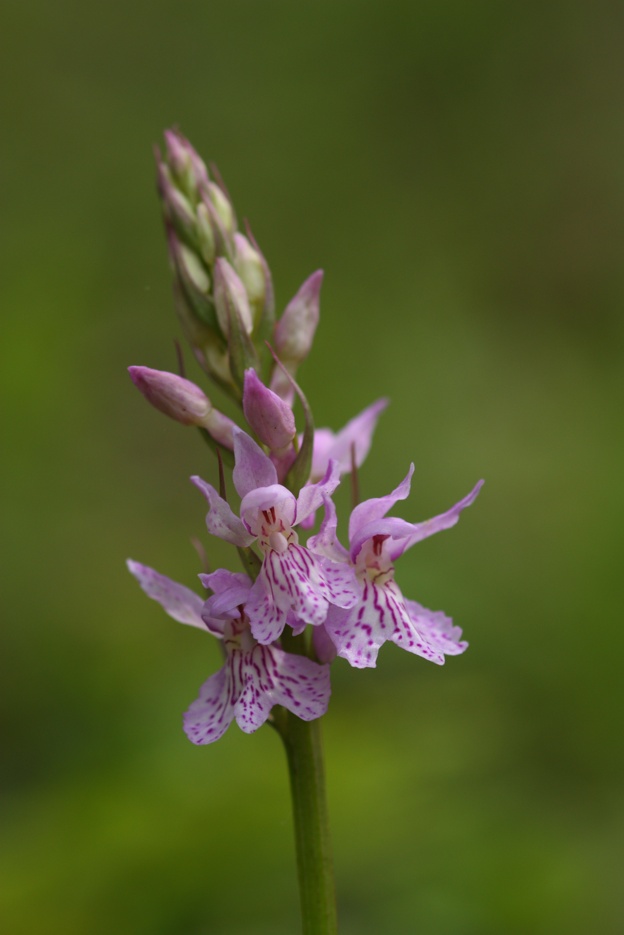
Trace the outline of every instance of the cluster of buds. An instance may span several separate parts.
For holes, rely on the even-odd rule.
[[[144,367],[130,367],[131,378],[151,404],[180,423],[199,427],[219,453],[229,455],[238,504],[235,510],[227,500],[221,469],[219,489],[196,475],[191,479],[208,502],[207,531],[237,548],[244,572],[217,571],[199,576],[209,594],[203,596],[132,560],[128,567],[148,596],[158,601],[172,618],[211,633],[223,642],[226,664],[205,683],[185,716],[184,729],[192,742],[205,745],[219,738],[234,719],[247,732],[258,729],[278,704],[307,721],[323,715],[330,696],[330,664],[339,656],[356,668],[375,667],[380,648],[388,641],[437,665],[467,649],[459,630],[446,615],[405,598],[395,578],[395,561],[418,541],[454,525],[479,492],[482,482],[449,510],[425,522],[414,523],[386,514],[409,494],[413,469],[390,494],[358,502],[357,484],[353,482],[354,506],[348,520],[349,548],[342,546],[337,535],[337,511],[333,496],[344,474],[354,473],[368,454],[378,418],[388,401],[378,399],[335,434],[329,429],[315,429],[310,406],[294,375],[310,351],[319,317],[320,270],[308,278],[274,324],[271,278],[266,263],[254,244],[237,230],[234,211],[225,190],[210,178],[205,166],[190,144],[176,131],[166,133],[166,159],[158,158],[158,172],[174,274],[177,307],[186,336],[206,373],[240,405],[244,428],[216,409],[201,388],[184,377]],[[267,382],[262,380],[263,328],[272,343]],[[303,544],[299,537],[314,526],[318,509],[325,511],[319,530]],[[295,396],[301,403],[305,423],[298,432],[293,409]]]
[[[244,370],[258,363],[257,345],[270,335],[274,311],[271,279],[267,264],[249,232],[247,236],[238,229],[236,216],[229,197],[222,183],[211,177],[204,163],[190,143],[176,130],[165,132],[164,156],[156,149],[158,184],[164,216],[169,254],[174,274],[174,294],[176,309],[185,334],[201,366],[211,378],[231,391],[241,393]]]

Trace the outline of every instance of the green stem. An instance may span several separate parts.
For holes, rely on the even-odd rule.
[[[337,921],[335,887],[324,770],[321,725],[320,719],[307,722],[282,708],[276,710],[275,725],[281,735],[287,755],[292,800],[303,935],[337,935]],[[287,651],[308,654],[305,635],[294,637],[285,631],[282,638]]]
[[[293,810],[303,935],[337,935],[337,926],[335,888],[324,771],[320,718],[309,723],[286,711],[282,735],[288,762]]]

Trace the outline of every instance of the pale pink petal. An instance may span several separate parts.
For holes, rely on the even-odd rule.
[[[389,554],[393,560],[416,543],[438,532],[451,528],[458,522],[461,512],[474,502],[484,482],[481,479],[470,493],[446,512],[424,522],[412,525],[411,534],[391,545]]]
[[[394,505],[397,501],[406,499],[410,493],[411,480],[414,470],[414,465],[412,464],[405,478],[392,493],[380,498],[372,498],[361,503],[352,511],[349,523],[349,539],[351,543],[362,527],[383,517]]]
[[[337,518],[336,507],[330,497],[326,496],[324,500],[324,517],[318,533],[307,541],[307,548],[315,554],[324,556],[335,562],[349,562],[349,553],[339,541],[337,537]]]
[[[234,717],[234,697],[236,693],[236,682],[233,676],[230,657],[226,665],[204,683],[200,691],[199,698],[192,704],[184,715],[184,730],[189,740],[198,745],[206,744],[216,741],[224,734]]]
[[[337,563],[322,556],[315,556],[315,562],[319,573],[318,580],[322,595],[331,603],[343,608],[350,608],[358,601],[361,591],[361,586],[357,580],[351,564]]]
[[[317,657],[321,663],[331,663],[337,654],[336,648],[327,631],[325,624],[313,628],[312,633],[312,643]]]
[[[262,522],[261,514],[263,510],[269,510],[275,507],[276,515],[280,517],[287,526],[292,526],[295,522],[297,503],[295,496],[284,486],[277,484],[273,484],[269,486],[252,490],[242,499],[240,511],[242,519],[246,527],[255,536],[259,535]]]
[[[151,598],[159,602],[166,612],[176,621],[196,627],[205,631],[206,627],[201,615],[204,602],[202,598],[186,587],[158,573],[149,567],[128,559],[127,567],[135,577],[146,594]]]
[[[237,546],[243,547],[248,546],[253,542],[255,537],[248,532],[240,518],[235,515],[225,500],[222,499],[214,487],[207,483],[197,476],[192,476],[191,480],[202,493],[208,501],[210,508],[206,518],[207,527],[210,532],[220,538]]]
[[[330,453],[336,437],[335,433],[327,428],[319,428],[314,431],[312,462],[311,471],[311,478],[315,481],[321,479],[326,472],[330,457]],[[299,436],[300,445],[303,437]]]
[[[415,525],[397,517],[387,517],[371,521],[360,527],[352,538],[350,546],[350,558],[354,563],[363,545],[377,535],[394,541],[390,542],[387,547],[389,555],[396,557],[397,551],[397,542],[402,542],[412,535]]]
[[[233,482],[238,493],[242,498],[252,490],[277,484],[277,471],[269,458],[256,443],[242,430],[235,428],[233,432],[234,443],[235,465],[233,472]]]
[[[287,615],[286,623],[292,630],[294,636],[300,635],[306,628],[308,624],[304,621],[300,620],[294,613],[293,611],[289,611]],[[316,631],[316,626],[313,631]]]
[[[207,599],[204,608],[204,619],[208,616],[225,620],[235,618],[239,616],[239,607],[245,604],[249,596],[251,587],[251,580],[245,576],[246,580],[242,583],[235,583],[229,588],[221,593],[216,593]]]
[[[269,692],[271,685],[267,683],[265,674],[256,660],[256,650],[267,652],[267,647],[256,646],[252,652],[243,654],[242,668],[244,687],[235,704],[235,717],[238,725],[245,733],[252,733],[265,723],[274,703]]]
[[[324,497],[332,494],[340,483],[340,472],[338,466],[335,462],[330,460],[324,476],[317,484],[309,484],[303,487],[300,492],[297,501],[297,523],[300,523],[317,510],[323,503]]]
[[[401,593],[390,581],[380,588],[365,578],[360,602],[354,607],[347,611],[331,608],[325,622],[325,627],[340,656],[345,657],[352,666],[360,668],[375,666],[379,648],[391,637],[402,619],[409,620]]]
[[[271,550],[267,554],[262,568],[266,573],[266,580],[273,596],[274,604],[286,613],[289,609],[302,621],[315,625],[322,623],[327,613],[329,592],[328,584],[322,578],[313,556],[304,547],[290,545],[283,554]],[[258,642],[269,642],[265,638]],[[252,633],[258,638],[252,627]]]
[[[268,579],[265,561],[259,575],[251,588],[245,609],[249,621],[252,634],[259,643],[268,644],[278,639],[284,628],[287,618],[287,608],[279,607],[274,598],[273,591]]]
[[[303,656],[286,653],[276,647],[264,647],[256,646],[252,655],[254,662],[265,669],[272,684],[268,694],[272,704],[281,704],[300,718],[307,721],[317,718],[326,713],[331,692],[329,666],[319,664]]]
[[[233,572],[226,569],[219,569],[214,572],[207,574],[200,574],[199,577],[205,588],[211,590],[216,594],[220,594],[237,586],[246,586],[250,587],[251,583],[248,575],[243,572]]]
[[[453,625],[452,619],[440,611],[432,611],[411,600],[406,600],[405,604],[410,618],[408,626],[403,619],[391,639],[400,647],[438,664],[443,664],[445,655],[457,655],[463,653],[468,646],[467,642],[461,640],[462,633],[461,628]]]
[[[355,462],[357,467],[361,466],[370,449],[373,434],[380,414],[388,406],[389,400],[382,398],[371,405],[350,421],[336,435],[327,453],[327,457],[337,461],[341,473],[349,473],[352,468],[352,449],[355,448]],[[316,432],[315,434],[315,448],[316,446]]]

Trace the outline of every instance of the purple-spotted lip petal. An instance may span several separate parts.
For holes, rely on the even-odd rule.
[[[293,526],[297,520],[297,502],[295,497],[287,488],[276,483],[266,487],[252,490],[244,496],[241,505],[241,516],[246,528],[255,536],[259,535],[260,529],[259,512],[275,508],[276,519],[282,519],[286,526]]]

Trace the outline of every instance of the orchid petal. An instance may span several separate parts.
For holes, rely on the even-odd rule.
[[[290,609],[301,620],[316,626],[323,622],[327,613],[330,589],[320,572],[313,556],[305,547],[291,545],[283,554],[273,551],[268,552],[263,563],[263,572],[266,571],[266,579],[276,605],[286,614]]]
[[[270,694],[271,683],[267,681],[262,665],[258,665],[256,650],[268,652],[268,648],[256,646],[251,653],[233,653],[233,657],[241,655],[242,659],[240,663],[244,685],[243,691],[235,702],[235,716],[238,726],[246,733],[251,733],[255,731],[265,723],[274,703]]]
[[[484,482],[480,480],[470,493],[446,512],[421,523],[413,524],[411,533],[390,546],[389,554],[393,561],[416,543],[438,532],[451,528],[458,522],[461,512],[474,502]]]
[[[413,534],[414,524],[397,517],[386,517],[371,521],[358,529],[351,542],[350,554],[352,561],[355,561],[364,543],[376,536],[392,539],[396,541],[388,544],[388,555],[393,556],[401,553],[396,551],[396,542],[402,542]]]
[[[327,428],[319,428],[314,431],[312,462],[311,471],[311,478],[315,480],[322,478],[326,471],[330,457],[330,453],[334,444],[336,437],[335,433]],[[298,440],[301,442],[301,435]]]
[[[243,572],[233,572],[226,569],[219,569],[214,572],[206,574],[198,574],[200,579],[205,588],[210,590],[216,594],[221,594],[226,591],[238,586],[252,586],[248,575]]]
[[[341,473],[349,473],[352,468],[352,452],[355,448],[355,463],[357,467],[361,466],[369,452],[372,441],[372,437],[380,414],[389,405],[389,399],[382,398],[369,406],[345,425],[336,435],[328,452],[328,458],[333,458],[338,463]]]
[[[353,509],[349,522],[349,539],[352,543],[356,535],[363,526],[382,518],[394,505],[397,501],[406,499],[410,493],[411,480],[414,470],[414,465],[412,464],[405,478],[390,494],[383,497],[366,500]]]
[[[331,663],[337,654],[336,648],[326,628],[325,623],[312,629],[312,643],[317,657],[321,663]]]
[[[324,497],[332,494],[340,483],[340,472],[337,463],[330,459],[324,477],[318,482],[314,484],[309,484],[303,487],[300,492],[297,501],[297,523],[300,523],[313,513],[322,505]]]
[[[204,608],[204,620],[207,616],[224,619],[231,619],[239,616],[239,612],[238,608],[245,603],[249,595],[251,587],[251,582],[248,577],[244,584],[237,584],[222,593],[213,595],[207,599]]]
[[[227,663],[201,686],[199,698],[191,704],[184,716],[184,730],[189,740],[198,745],[206,744],[216,741],[224,734],[234,717],[234,675],[231,664],[232,656]]]
[[[405,604],[409,615],[409,624],[402,620],[391,638],[398,646],[440,665],[444,664],[445,655],[457,655],[463,653],[468,646],[467,641],[461,641],[462,629],[453,625],[452,619],[440,611],[434,612],[423,607],[414,601],[406,600]]]
[[[262,644],[270,644],[279,638],[285,626],[287,617],[287,611],[278,606],[274,598],[273,591],[267,576],[266,565],[266,560],[258,577],[251,588],[245,609],[246,614],[249,620],[252,634],[257,641]]]
[[[351,565],[332,561],[322,556],[317,556],[315,560],[319,574],[318,583],[322,594],[330,603],[343,608],[349,608],[355,605],[359,598],[361,589]]]
[[[277,484],[277,473],[275,467],[269,458],[249,435],[236,427],[233,431],[234,444],[235,464],[233,472],[233,482],[238,493],[242,498],[252,490]]]
[[[262,661],[273,684],[269,694],[272,704],[280,704],[303,720],[308,721],[319,717],[326,713],[331,692],[330,683],[329,666],[319,664],[303,656],[287,653],[275,647],[258,647],[254,649],[252,657],[255,662],[262,655]]]
[[[249,534],[242,521],[233,512],[227,503],[212,486],[197,476],[192,476],[191,480],[202,493],[208,501],[210,508],[206,518],[206,524],[209,532],[230,543],[242,547],[249,546],[254,540],[254,536]]]
[[[349,562],[349,553],[339,541],[337,537],[337,516],[335,504],[330,497],[324,496],[324,517],[318,533],[307,541],[307,548],[315,554],[322,555],[336,562]]]
[[[145,593],[151,598],[159,602],[169,616],[179,622],[199,628],[205,631],[206,627],[201,615],[204,600],[188,588],[158,573],[149,567],[128,559],[127,567],[137,580]]]
[[[360,602],[347,612],[331,608],[325,622],[325,627],[340,656],[344,657],[354,668],[375,667],[379,648],[390,639],[402,620],[408,623],[409,619],[401,592],[391,581],[382,586],[377,586],[365,578]]]
[[[276,483],[269,486],[251,490],[242,500],[240,511],[243,523],[255,536],[259,535],[262,522],[258,515],[264,510],[270,510],[273,506],[288,527],[295,524],[296,518],[297,502],[295,496],[287,488]]]

